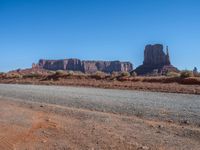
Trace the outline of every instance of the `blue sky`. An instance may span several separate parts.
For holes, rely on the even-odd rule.
[[[193,69],[195,66],[200,69],[200,15],[200,0],[0,0],[0,71],[6,71],[21,68],[29,68],[33,62],[37,62],[40,58],[53,59],[72,58],[76,58],[92,60],[112,60],[131,61],[135,67],[143,63],[143,51],[146,44],[152,44],[159,43],[169,46],[172,63],[180,69]]]

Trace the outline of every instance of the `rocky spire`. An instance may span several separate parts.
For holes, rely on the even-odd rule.
[[[169,53],[168,46],[166,46],[166,65],[170,65],[171,64],[170,59]]]

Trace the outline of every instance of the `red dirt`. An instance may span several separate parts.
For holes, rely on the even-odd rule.
[[[164,122],[152,120],[147,120],[133,116],[131,117],[98,112],[79,109],[75,109],[52,105],[44,105],[40,107],[41,104],[16,102],[4,99],[0,99],[0,149],[5,150],[10,150],[17,149],[15,150],[36,149],[84,149],[116,149],[120,150],[123,149],[138,150],[142,149],[163,150],[175,149],[179,148],[188,149],[198,149],[200,144],[199,138],[200,136],[200,132],[199,128],[191,126],[181,126],[177,124],[169,122]]]

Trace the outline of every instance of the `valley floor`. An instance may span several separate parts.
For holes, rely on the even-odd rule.
[[[131,150],[174,150],[178,149],[189,150],[198,150],[200,146],[200,111],[199,107],[200,99],[198,95],[171,94],[167,93],[141,92],[133,91],[84,88],[70,87],[19,85],[8,85],[0,84],[0,149],[5,150],[33,150],[38,149],[45,150],[63,150],[67,149],[76,150],[83,149],[83,150],[106,149],[120,150],[124,149]]]
[[[47,150],[54,149],[58,150],[69,149],[81,149],[85,150],[94,149],[115,149],[146,150],[150,149],[167,150],[173,149],[198,150],[200,145],[200,128],[188,125],[187,126],[183,126],[170,122],[157,121],[139,118],[134,116],[114,115],[114,114],[70,108],[53,105],[43,105],[36,103],[26,103],[9,100],[1,99],[0,104],[0,149],[5,150],[23,150],[28,149],[33,150],[38,149]]]

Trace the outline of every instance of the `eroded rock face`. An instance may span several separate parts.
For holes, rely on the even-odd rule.
[[[171,64],[169,59],[169,55],[168,57],[169,54],[165,54],[163,50],[163,45],[159,44],[154,44],[156,45],[148,45],[145,47],[144,56],[144,61],[143,65],[169,65]]]
[[[122,72],[126,71],[128,72],[132,71],[133,67],[133,65],[129,62],[111,61],[82,61],[78,59],[72,59],[54,60],[46,60],[43,59],[39,60],[38,66],[41,68],[49,70],[66,70],[79,71],[87,73],[93,73],[99,71],[105,72],[107,73],[118,72]]]
[[[166,54],[163,50],[163,45],[159,44],[154,44],[156,45],[148,45],[145,47],[144,54],[144,60],[143,65],[140,66],[134,70],[138,75],[156,74],[164,74],[169,71],[178,72],[178,69],[171,65],[169,53],[168,48],[167,46],[166,50]]]

